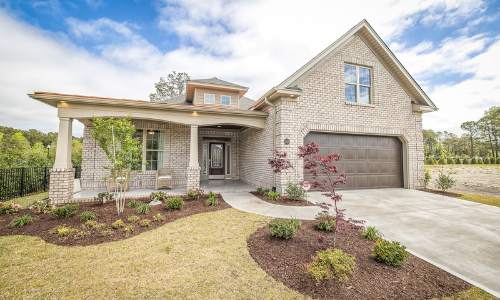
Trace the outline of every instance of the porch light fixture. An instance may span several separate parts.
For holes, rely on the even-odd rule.
[[[148,130],[148,134],[153,135],[155,132],[152,130]]]
[[[216,127],[220,128],[222,126],[219,125]]]

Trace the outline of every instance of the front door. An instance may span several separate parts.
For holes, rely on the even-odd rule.
[[[225,179],[224,164],[225,159],[224,154],[224,143],[209,143],[209,179]]]

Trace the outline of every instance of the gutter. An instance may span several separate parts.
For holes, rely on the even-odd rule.
[[[264,103],[272,107],[273,109],[273,149],[276,150],[276,106],[273,104],[269,102],[267,97],[264,97]],[[276,192],[276,174],[273,170],[273,184],[272,191],[275,192]],[[273,158],[276,158],[276,155],[273,151]]]

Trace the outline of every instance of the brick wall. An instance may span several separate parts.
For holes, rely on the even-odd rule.
[[[49,193],[49,197],[53,204],[60,204],[65,203],[69,199],[73,198],[74,184],[74,175],[75,169],[51,169],[50,172]]]

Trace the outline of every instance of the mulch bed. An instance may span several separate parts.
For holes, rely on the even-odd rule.
[[[32,211],[28,209],[23,209],[15,214],[0,216],[0,236],[15,235],[24,235],[37,236],[49,243],[65,246],[85,246],[98,244],[126,239],[156,228],[181,218],[200,213],[222,210],[231,207],[222,199],[221,195],[217,195],[220,204],[216,206],[205,206],[206,197],[202,197],[198,200],[187,200],[187,196],[183,196],[184,202],[183,210],[174,210],[168,211],[163,204],[155,206],[151,206],[147,214],[136,214],[136,208],[124,208],[124,212],[118,216],[115,202],[110,202],[100,205],[96,202],[90,203],[80,203],[77,214],[70,218],[54,219],[51,214],[36,214]],[[80,219],[79,215],[84,211],[93,211],[98,215],[97,220],[98,223],[105,223],[106,227],[102,229],[85,229],[81,227],[86,221]],[[79,230],[78,231],[89,231],[90,235],[84,238],[76,240],[74,237],[77,231],[73,232],[68,236],[59,239],[57,235],[50,233],[50,230],[61,225]],[[24,227],[9,229],[7,226],[13,218],[27,214],[37,219],[32,223]],[[127,235],[123,230],[123,228],[113,229],[111,224],[120,218],[126,226],[133,225],[135,230]],[[151,221],[149,227],[141,227],[138,222],[130,222],[126,220],[134,215]],[[159,222],[153,221],[153,216],[160,214],[165,217],[165,221]],[[102,237],[98,234],[105,230],[113,230],[112,235]],[[150,203],[149,197],[135,198],[145,203]]]
[[[360,232],[349,228],[346,232],[338,233],[336,246],[348,254],[356,256],[356,267],[346,283],[333,280],[325,280],[317,284],[315,280],[304,272],[302,265],[313,262],[311,257],[315,256],[316,251],[324,250],[333,245],[333,232],[320,231],[315,229],[312,221],[303,221],[303,226],[292,239],[284,240],[268,236],[271,228],[267,227],[261,228],[249,237],[247,241],[249,253],[259,265],[263,269],[271,276],[288,287],[316,299],[425,299],[448,296],[472,287],[468,283],[412,255],[401,265],[397,267],[390,266],[375,260],[372,256],[372,249],[374,242],[361,238]],[[327,239],[322,244],[318,242],[318,236],[322,236]]]
[[[314,206],[316,205],[306,200],[294,200],[292,199],[288,196],[282,196],[280,195],[278,200],[276,201],[269,200],[268,198],[256,192],[249,192],[253,195],[266,202],[273,204],[289,206]]]
[[[444,192],[441,190],[431,189],[426,188],[422,189],[418,189],[421,191],[437,194],[445,196],[453,197],[458,198],[463,196],[462,194],[451,192],[448,191]]]

